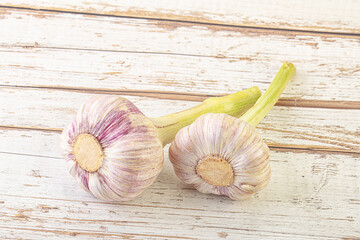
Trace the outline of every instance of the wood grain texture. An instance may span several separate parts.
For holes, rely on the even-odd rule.
[[[334,152],[352,153],[356,156],[360,156],[360,131],[358,121],[360,118],[360,110],[334,109],[319,109],[295,107],[297,108],[282,107],[278,106],[273,108],[264,120],[259,124],[258,129],[266,142],[271,146],[279,148],[310,149]],[[0,126],[12,126],[20,128],[35,129],[46,131],[50,129],[58,131],[58,132],[71,122],[80,104],[95,94],[73,92],[44,89],[23,89],[19,92],[17,88],[1,88],[4,99],[7,99],[8,104],[0,105]],[[145,97],[127,96],[127,98],[133,102],[149,117],[159,117],[174,112],[180,111],[195,106],[198,102],[157,99]]]
[[[180,2],[160,0],[150,2],[145,0],[135,1],[113,0],[109,0],[105,2],[93,0],[69,1],[71,0],[61,1],[35,0],[30,2],[22,0],[4,0],[1,5],[22,8],[39,9],[77,13],[84,13],[128,17],[159,19],[165,19],[190,22],[220,24],[239,26],[262,28],[294,29],[298,30],[330,32],[353,33],[359,34],[360,24],[360,3],[357,1],[346,0],[346,1],[337,0],[329,1],[315,1],[307,0],[298,2],[281,0],[261,0],[256,2],[241,0],[242,1],[230,0],[200,0],[196,1],[184,0]]]
[[[1,163],[6,166],[1,168],[0,175],[3,180],[0,184],[0,200],[3,201],[1,220],[5,223],[11,220],[12,232],[18,237],[17,229],[32,232],[41,231],[48,236],[76,236],[81,238],[106,236],[115,238],[129,235],[139,239],[149,236],[160,239],[165,238],[215,239],[220,232],[225,232],[230,240],[242,236],[251,239],[262,237],[286,239],[292,238],[335,239],[343,237],[358,236],[359,186],[352,183],[358,178],[359,166],[351,156],[299,153],[297,154],[271,151],[273,173],[270,185],[263,191],[255,196],[249,201],[235,202],[223,197],[200,194],[189,186],[180,183],[173,173],[172,168],[167,158],[163,171],[154,184],[135,200],[127,203],[111,204],[99,201],[76,186],[78,185],[66,172],[63,161],[59,155],[53,158],[37,156],[10,154],[0,154]],[[45,155],[50,143],[57,143],[59,134],[50,134],[44,137],[39,133],[21,133],[28,136],[16,138],[18,142],[25,146],[35,140]],[[11,131],[2,133],[2,137],[10,138],[18,133]],[[52,145],[49,150],[57,152],[57,147]],[[11,190],[7,187],[11,183]]]
[[[346,101],[360,101],[359,85],[360,67],[357,58],[360,54],[360,39],[290,34],[281,35],[271,32],[258,31],[254,32],[240,31],[230,27],[214,29],[190,24],[185,24],[174,29],[165,28],[157,21],[104,17],[93,17],[59,13],[51,13],[27,12],[6,9],[5,17],[0,23],[0,27],[5,30],[0,32],[0,73],[3,77],[2,85],[41,87],[59,87],[83,90],[87,89],[133,91],[152,91],[173,92],[212,95],[228,93],[255,85],[265,90],[283,61],[288,60],[293,62],[297,68],[297,75],[282,96],[301,103],[301,100]]]
[[[0,6],[0,239],[266,239],[360,239],[360,125],[360,61],[360,1],[305,1],[261,0],[256,2],[244,1],[183,1],[179,2],[159,1],[88,1],[3,0]],[[122,95],[130,99],[148,116],[155,117],[192,107],[207,97],[221,95],[257,85],[264,91],[284,60],[292,61],[298,69],[296,76],[287,88],[278,103],[257,128],[271,150],[272,179],[268,187],[247,201],[235,202],[223,197],[202,194],[177,179],[168,160],[166,146],[164,169],[154,184],[135,200],[123,203],[104,202],[81,190],[66,171],[59,145],[61,129],[71,121],[81,103],[91,96],[102,94]]]

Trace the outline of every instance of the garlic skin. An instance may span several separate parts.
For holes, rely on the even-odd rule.
[[[192,184],[199,191],[203,193],[210,193],[218,195],[225,195],[234,200],[242,200],[248,198],[254,193],[259,191],[265,187],[269,182],[271,173],[269,159],[269,149],[262,139],[255,131],[255,127],[243,120],[232,117],[226,114],[218,113],[208,113],[199,117],[195,122],[179,131],[169,149],[169,158],[173,165],[174,170],[179,179],[188,184]]]
[[[225,96],[208,98],[198,105],[186,110],[156,118],[148,118],[132,103],[127,99],[116,96],[104,96],[92,98],[84,103],[79,110],[73,122],[62,132],[62,150],[70,173],[80,184],[86,190],[90,192],[97,198],[110,201],[125,201],[130,200],[141,194],[144,190],[152,184],[162,168],[164,155],[162,148],[173,140],[178,130],[190,124],[203,114],[209,112],[224,112],[234,116],[240,116],[253,105],[262,94],[257,86]]]
[[[158,137],[158,132],[151,120],[144,115],[135,105],[128,100],[124,98],[116,96],[102,96],[93,98],[83,104],[77,114],[74,121],[62,132],[62,143],[63,155],[66,161],[69,172],[79,183],[84,189],[90,192],[99,199],[110,201],[126,201],[134,198],[142,193],[144,189],[152,184],[162,169],[164,156],[162,143]]]

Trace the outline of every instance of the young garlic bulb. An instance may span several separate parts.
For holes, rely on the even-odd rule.
[[[193,108],[184,111],[158,118],[148,118],[132,103],[127,99],[116,96],[108,96],[94,97],[82,105],[74,120],[62,133],[62,143],[63,155],[67,163],[68,170],[84,189],[90,192],[96,197],[104,200],[117,201],[123,201],[130,200],[142,193],[144,189],[151,185],[163,167],[163,146],[172,141],[178,130],[191,123],[202,114],[210,112],[224,112],[234,116],[239,116],[254,104],[261,94],[259,88],[255,87],[223,97],[209,98],[199,105]]]
[[[286,86],[295,73],[295,67],[290,63],[285,62],[277,74],[267,90],[258,100],[254,106],[239,119],[225,114],[208,113],[201,116],[192,124],[180,130],[177,134],[169,149],[169,158],[173,165],[174,170],[179,179],[188,184],[192,184],[199,191],[203,193],[210,193],[218,195],[225,195],[234,200],[240,200],[245,199],[264,188],[269,182],[271,174],[269,160],[269,149],[255,129],[255,127],[265,116],[277,101]]]

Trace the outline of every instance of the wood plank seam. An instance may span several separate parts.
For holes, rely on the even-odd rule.
[[[207,210],[200,208],[196,208],[184,207],[160,205],[157,206],[145,204],[140,204],[123,202],[119,203],[113,202],[109,202],[98,200],[98,202],[96,198],[92,198],[95,200],[85,200],[73,199],[59,198],[40,196],[27,196],[8,194],[1,194],[0,192],[0,196],[4,196],[9,197],[25,199],[36,199],[56,201],[71,202],[82,203],[80,204],[86,205],[83,203],[90,204],[112,205],[123,206],[133,207],[148,208],[152,209],[154,208],[167,209],[171,209],[182,210],[183,212],[188,211],[208,212],[219,213],[227,213],[231,214],[238,213],[238,211],[233,211],[222,209],[214,210],[216,209]],[[277,216],[282,217],[289,216],[280,213],[278,214],[272,214]],[[197,191],[193,188],[189,188],[183,187],[180,189],[184,189],[194,191]],[[263,216],[263,214],[261,213],[252,213],[250,214],[255,214],[259,216]],[[176,189],[178,189],[178,186],[176,186]],[[355,201],[359,201],[356,198]]]
[[[318,153],[335,154],[341,154],[355,156],[360,156],[360,151],[358,151],[350,149],[345,149],[333,147],[328,147],[312,145],[303,145],[287,144],[283,144],[267,142],[266,143],[272,151],[278,151],[285,152],[283,151],[298,152]],[[0,129],[7,130],[14,130],[33,131],[46,132],[59,133],[59,135],[62,131],[62,129],[50,128],[29,127],[17,126],[12,126],[0,125]],[[12,154],[16,154],[18,153],[14,153]]]
[[[26,230],[36,232],[34,231],[43,232],[50,232],[56,234],[60,234],[68,236],[87,235],[106,237],[111,237],[109,236],[116,237],[121,237],[124,239],[126,239],[132,236],[151,237],[161,237],[175,239],[185,239],[196,240],[197,238],[182,237],[165,235],[155,235],[147,234],[127,233],[123,234],[111,233],[96,232],[92,232],[84,231],[86,230],[81,231],[74,229],[68,229],[71,231],[66,231],[58,229],[49,229],[39,228],[41,229],[30,228],[10,227],[0,226],[0,228],[9,229]]]
[[[136,51],[116,50],[104,49],[82,48],[60,47],[49,46],[51,47],[44,46],[41,46],[36,42],[32,45],[24,45],[12,44],[10,45],[0,44],[0,47],[7,48],[15,48],[34,49],[38,49],[69,50],[79,51],[100,52],[120,53],[139,54],[149,54],[160,55],[181,56],[191,57],[206,58],[217,58],[236,59],[238,58],[233,57],[215,56],[209,55],[187,54],[183,53],[167,52],[162,52],[146,51],[148,52],[140,51]],[[0,50],[0,52],[8,52],[6,51]]]
[[[79,87],[78,88],[68,87],[44,86],[31,86],[4,84],[0,84],[0,87],[16,88],[25,89],[46,89],[59,91],[78,92],[85,93],[118,95],[133,96],[148,97],[160,99],[175,100],[182,100],[200,102],[210,97],[218,97],[223,95],[221,95],[194,93],[179,92],[165,91],[141,90],[123,89],[119,90],[107,89],[103,89],[97,88],[95,89]],[[356,110],[360,110],[360,101],[341,101],[319,100],[312,100],[296,98],[297,99],[289,98],[280,98],[276,105],[277,106],[312,108],[342,109]]]
[[[48,232],[65,235],[69,236],[86,235],[92,235],[104,237],[108,236],[109,237],[111,236],[122,237],[125,239],[132,236],[151,237],[161,237],[175,239],[184,239],[197,240],[200,238],[194,238],[179,236],[154,235],[149,234],[145,234],[125,233],[126,234],[109,233],[95,232],[81,231],[73,229],[73,231],[64,231],[56,229],[47,229],[21,228],[17,227],[13,229],[24,230],[33,231]],[[340,239],[337,237],[323,235],[303,234],[293,233],[289,233],[269,231],[265,231],[253,230],[245,228],[244,229],[238,228],[228,228],[212,226],[206,226],[206,228],[210,228],[225,229],[235,230],[252,231],[256,233],[270,233],[274,234],[274,233],[282,235],[292,235],[301,236],[306,237],[304,236],[319,237],[324,237],[330,239]],[[204,228],[204,226],[198,225],[194,225],[194,227],[200,228]],[[1,228],[9,229],[11,227],[7,227],[1,226],[0,227]]]
[[[286,28],[264,27],[255,26],[237,25],[226,24],[206,22],[194,21],[182,20],[178,20],[162,18],[143,17],[133,16],[125,16],[110,14],[93,13],[87,12],[82,12],[63,10],[52,9],[42,8],[37,8],[23,7],[4,5],[0,5],[0,8],[8,9],[12,9],[32,11],[46,12],[53,13],[58,13],[77,14],[91,16],[108,17],[121,18],[142,19],[146,20],[166,22],[173,23],[183,23],[187,24],[220,27],[238,29],[259,30],[263,31],[282,32],[286,32],[294,34],[305,35],[314,34],[312,35],[327,36],[344,37],[353,38],[360,38],[360,33],[335,32],[333,30],[332,32],[311,30],[306,30]]]

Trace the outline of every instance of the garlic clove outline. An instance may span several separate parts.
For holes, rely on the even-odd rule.
[[[269,149],[255,129],[255,127],[265,116],[270,110],[276,102],[292,77],[296,70],[292,63],[285,62],[264,94],[258,100],[255,105],[251,108],[239,119],[225,114],[217,113],[208,113],[201,116],[190,125],[180,130],[177,134],[169,149],[169,157],[175,172],[179,179],[187,184],[191,184],[200,192],[210,194],[225,195],[234,200],[241,200],[249,198],[253,194],[261,190],[269,183],[271,174]]]
[[[239,116],[254,104],[261,94],[257,86],[226,96],[209,98],[199,105],[187,110],[158,118],[148,118],[132,103],[125,98],[117,96],[100,96],[89,99],[80,108],[73,122],[63,130],[61,141],[63,155],[66,161],[69,172],[78,182],[83,189],[90,192],[97,198],[108,201],[128,201],[139,195],[152,184],[162,169],[164,157],[163,146],[172,141],[177,131],[192,122],[201,115],[208,112],[225,112],[235,116]]]

